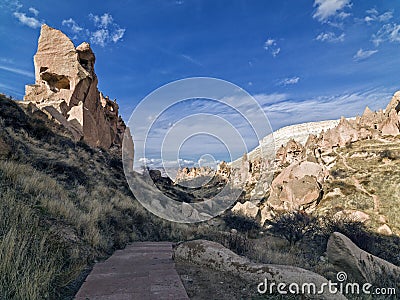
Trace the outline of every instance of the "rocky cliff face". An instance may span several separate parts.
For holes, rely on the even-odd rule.
[[[85,42],[75,48],[71,40],[62,32],[43,24],[41,30],[37,51],[34,57],[35,75],[35,84],[26,86],[24,100],[33,104],[57,122],[65,126],[72,134],[75,140],[83,140],[93,147],[100,147],[108,149],[114,145],[121,146],[124,132],[126,127],[118,112],[118,106],[116,102],[111,100],[98,91],[97,85],[98,80],[94,70],[95,56],[89,44]]]
[[[230,179],[235,184],[242,187],[246,193],[243,203],[237,203],[232,210],[246,215],[253,218],[260,214],[262,223],[277,211],[304,210],[311,211],[315,209],[323,197],[324,185],[330,176],[329,170],[333,168],[338,160],[346,160],[338,153],[338,149],[363,140],[376,140],[386,143],[400,135],[400,92],[397,91],[384,111],[373,112],[367,107],[361,116],[350,119],[342,118],[337,121],[332,121],[302,124],[291,126],[274,134],[274,140],[267,136],[263,141],[275,142],[276,151],[275,156],[262,156],[260,150],[256,149],[240,159],[228,164],[224,163],[219,166],[215,174],[226,179],[231,175]],[[188,169],[184,172],[179,172],[180,180],[196,178],[196,173]],[[363,190],[356,182],[356,188]],[[309,134],[305,135],[306,130],[310,130]],[[294,132],[297,127],[300,133]],[[282,144],[277,146],[277,140]],[[187,173],[191,175],[187,179]]]

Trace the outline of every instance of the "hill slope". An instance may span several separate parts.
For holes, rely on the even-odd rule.
[[[32,111],[32,107],[7,99],[4,95],[0,95],[0,271],[0,299],[16,298],[25,299],[60,298],[72,298],[81,277],[79,277],[95,259],[104,256],[134,240],[179,240],[186,226],[168,223],[147,212],[134,198],[126,183],[117,149],[112,153],[99,149],[91,148],[83,142],[73,142],[66,130],[51,121],[40,111]]]

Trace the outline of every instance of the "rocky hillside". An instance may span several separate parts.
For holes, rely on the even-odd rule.
[[[328,121],[310,122],[286,126],[275,131],[271,134],[265,137],[260,141],[260,145],[253,150],[248,153],[248,158],[252,160],[257,159],[261,155],[260,151],[260,147],[264,147],[266,143],[270,143],[273,139],[275,149],[278,149],[282,146],[287,144],[292,139],[299,143],[303,145],[305,144],[310,134],[319,135],[323,131],[334,128],[339,124],[340,120],[326,120]],[[241,161],[239,159],[230,163],[233,167],[240,165]]]
[[[0,299],[71,299],[84,278],[85,273],[94,261],[105,256],[135,240],[171,240],[184,239],[182,235],[191,234],[191,228],[166,222],[149,213],[137,202],[126,183],[121,160],[121,147],[125,126],[118,114],[118,105],[100,93],[97,88],[97,77],[94,71],[95,57],[88,43],[84,43],[75,48],[71,40],[58,30],[43,24],[34,61],[36,82],[27,86],[24,101],[13,101],[0,93],[0,274]],[[179,190],[171,189],[170,194],[179,198]]]
[[[276,141],[289,141],[277,148],[274,158],[256,149],[233,163],[222,163],[214,173],[205,169],[184,169],[178,172],[177,182],[212,174],[230,181],[243,188],[246,196],[231,209],[237,213],[241,213],[254,219],[259,219],[262,225],[276,213],[282,211],[304,210],[308,212],[335,213],[365,222],[379,232],[385,234],[400,233],[400,224],[396,208],[400,202],[396,188],[400,183],[397,177],[398,170],[400,127],[399,115],[400,107],[400,92],[396,92],[384,111],[373,112],[367,107],[362,115],[352,119],[342,118],[338,121],[298,125],[284,129],[276,134]],[[300,135],[294,132],[290,140],[290,132],[296,128],[300,128]],[[272,138],[266,137],[263,142],[272,142]],[[307,129],[311,131],[304,143]],[[321,129],[319,134],[314,134]]]
[[[0,274],[0,299],[7,299],[68,299],[72,297],[88,267],[97,259],[104,256],[134,240],[160,240],[181,239],[181,227],[163,221],[150,214],[135,200],[126,183],[119,155],[99,149],[92,148],[83,141],[75,142],[71,137],[70,131],[48,119],[46,114],[36,110],[32,111],[31,106],[8,99],[0,94]]]

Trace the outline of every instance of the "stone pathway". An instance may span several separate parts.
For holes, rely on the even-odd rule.
[[[129,245],[124,250],[118,250],[109,258],[106,261],[96,264],[91,272],[78,292],[75,299],[80,300],[111,300],[139,299],[143,300],[152,299],[169,299],[178,300],[189,299],[179,276],[176,270],[172,257],[173,251],[171,242],[136,242]]]

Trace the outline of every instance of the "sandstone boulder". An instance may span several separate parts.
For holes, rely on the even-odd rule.
[[[386,274],[393,275],[395,279],[400,277],[400,268],[357,247],[349,238],[342,234],[335,231],[329,238],[327,246],[327,255],[329,262],[336,266],[338,270],[346,272],[351,278],[360,282],[367,282],[372,283],[382,274]]]
[[[255,219],[259,211],[259,207],[253,203],[249,201],[246,201],[246,202],[242,204],[243,203],[237,202],[235,205],[231,210],[233,212],[237,214],[241,214],[250,218],[254,218]]]
[[[76,48],[70,39],[60,31],[43,24],[41,30],[37,51],[34,57],[35,73],[35,84],[26,86],[24,100],[34,103],[40,110],[45,110],[48,115],[71,131],[75,140],[83,139],[90,145],[94,147],[101,147],[108,149],[114,145],[121,146],[125,125],[118,113],[118,105],[100,93],[97,88],[98,80],[94,70],[95,56],[89,44],[84,42]]]
[[[381,129],[382,135],[396,136],[400,134],[400,129],[399,131],[400,126],[399,119],[396,110],[391,110],[389,113],[387,118],[383,121],[381,125]]]
[[[265,282],[277,284],[279,283],[292,284],[297,284],[301,287],[304,284],[314,283],[317,287],[324,283],[328,283],[327,279],[317,274],[307,270],[296,267],[283,265],[264,264],[254,263],[248,259],[236,254],[219,244],[214,242],[203,240],[196,240],[183,243],[176,247],[174,253],[174,259],[180,261],[188,261],[202,267],[210,268],[218,271],[236,276],[254,285]],[[307,297],[318,299],[347,299],[341,294],[325,294],[313,295],[307,293]]]
[[[397,91],[394,95],[391,100],[387,106],[385,110],[385,114],[389,115],[392,111],[396,111],[394,112],[399,113],[400,109],[400,91]]]
[[[261,226],[265,226],[264,225],[267,220],[271,220],[274,216],[274,212],[272,211],[270,207],[266,206],[265,206],[260,210],[261,218],[260,222]]]
[[[384,224],[380,226],[377,230],[378,233],[384,235],[392,235],[393,233],[391,229],[387,224]]]
[[[370,220],[370,216],[367,214],[361,211],[353,210],[343,210],[336,213],[335,212],[334,218],[340,219],[344,219],[342,218],[352,221],[359,222],[363,223],[369,220]]]
[[[279,210],[294,210],[305,209],[317,204],[322,196],[322,190],[321,186],[328,174],[326,170],[319,164],[307,161],[304,161],[299,163],[295,163],[284,169],[273,181],[271,185],[271,192],[267,203],[273,208]]]

